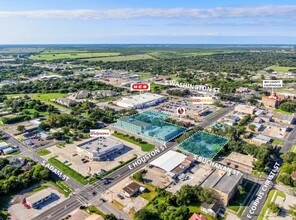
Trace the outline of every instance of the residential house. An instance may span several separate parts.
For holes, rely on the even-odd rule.
[[[220,206],[218,202],[217,201],[211,204],[209,204],[203,203],[201,206],[201,210],[206,213],[208,214],[216,217],[218,214],[220,210]]]

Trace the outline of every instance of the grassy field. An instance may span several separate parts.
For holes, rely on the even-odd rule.
[[[70,177],[71,177],[83,185],[86,185],[88,182],[82,175],[66,165],[61,162],[54,157],[52,157],[48,159],[48,162],[63,172]]]
[[[47,93],[45,94],[41,93],[38,93],[34,94],[29,94],[30,97],[34,99],[39,100],[52,105],[62,110],[66,110],[69,109],[64,106],[62,106],[56,103],[51,101],[51,99],[61,98],[62,97],[66,97],[67,95],[68,94],[58,93]]]
[[[108,53],[110,52],[105,53],[105,52],[100,53],[82,52],[82,53],[78,51],[72,51],[74,52],[66,53],[43,53],[39,54],[30,56],[29,58],[33,60],[44,60],[48,61],[64,59],[76,59],[91,58],[104,57],[113,56],[117,56],[121,54],[119,53],[114,53],[116,52]]]
[[[39,151],[36,153],[40,156],[44,156],[47,155],[51,153],[52,152],[46,149],[44,149]]]
[[[136,55],[119,56],[114,56],[102,57],[86,59],[84,60],[93,61],[101,61],[106,62],[110,61],[110,62],[127,61],[137,60],[150,59],[154,59],[156,58],[149,56],[151,55],[145,54],[138,54]]]
[[[141,147],[142,151],[147,152],[148,152],[154,149],[156,147],[153,145],[148,143],[144,143],[144,144],[139,142],[135,140],[130,137],[125,137],[124,134],[118,133],[113,133],[112,135],[116,137],[124,140],[137,145]]]
[[[290,67],[282,66],[272,65],[274,66],[267,67],[266,70],[270,70],[271,69],[277,72],[289,72],[290,69],[296,70],[296,67]]]
[[[141,196],[143,198],[149,201],[151,201],[157,196],[157,192],[156,192],[154,187],[147,185],[145,185],[145,188],[149,190],[149,192],[142,193]]]

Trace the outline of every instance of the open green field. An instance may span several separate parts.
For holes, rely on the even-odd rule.
[[[99,58],[94,58],[86,59],[84,60],[93,61],[101,61],[106,62],[111,61],[109,62],[128,61],[137,60],[150,59],[154,59],[156,58],[149,56],[151,55],[145,54],[138,54],[134,55],[120,56],[111,56]]]
[[[104,53],[106,52],[98,53],[94,53],[88,52],[84,53],[80,53],[76,51],[74,51],[70,53],[43,53],[31,56],[29,58],[33,60],[44,60],[48,61],[64,59],[76,59],[91,58],[104,57],[113,56],[117,56],[121,54],[119,53],[114,52],[108,53],[110,52]]]
[[[21,47],[11,47],[9,48],[0,48],[0,54],[14,54],[18,53],[16,54],[23,53],[35,53],[39,52],[43,50],[43,48],[35,48],[25,47],[27,48]]]
[[[271,69],[277,72],[289,72],[289,70],[294,69],[292,70],[296,70],[296,67],[292,67],[280,66],[275,65],[268,67],[264,70],[269,70]]]
[[[51,101],[51,99],[61,98],[62,97],[66,97],[67,95],[68,94],[58,93],[47,93],[45,94],[41,93],[38,93],[34,94],[29,94],[30,97],[34,99],[42,101],[48,104],[50,104],[60,109],[61,110],[65,110],[69,109],[67,107],[63,106]]]

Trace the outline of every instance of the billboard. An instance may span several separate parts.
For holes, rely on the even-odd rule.
[[[111,135],[110,130],[104,129],[105,130],[101,129],[92,129],[94,130],[90,130],[90,136],[93,137],[107,137]]]
[[[131,91],[150,91],[150,83],[132,83],[131,86]]]
[[[192,100],[193,104],[212,104],[214,101],[212,97],[193,97]]]
[[[283,85],[283,81],[281,80],[263,80],[263,87],[266,88],[281,88]]]

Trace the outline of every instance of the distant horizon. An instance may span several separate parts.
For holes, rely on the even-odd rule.
[[[1,27],[0,44],[7,45],[87,44],[262,44],[266,45],[273,44],[296,44],[296,5],[295,0],[260,0],[251,0],[245,1],[231,0],[223,1],[219,0],[201,1],[189,0],[185,1],[177,0],[158,0],[142,1],[135,0],[121,1],[111,0],[107,1],[101,0],[91,0],[87,1],[79,0],[52,0],[48,1],[32,0],[15,0],[11,1],[0,1],[0,19]]]
[[[163,46],[167,45],[169,46],[173,45],[178,46],[205,46],[209,45],[210,46],[296,46],[296,43],[281,43],[283,44],[277,43],[265,43],[267,44],[259,43],[239,43],[235,44],[225,43],[39,43],[41,44],[37,43],[36,44],[32,43],[33,44],[30,43],[26,44],[0,44],[0,46],[64,46],[62,45],[71,46],[85,46],[83,45],[92,46],[97,46],[110,45],[119,46],[132,45],[139,46],[143,45],[154,46],[152,45],[159,46]]]

